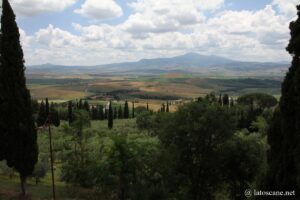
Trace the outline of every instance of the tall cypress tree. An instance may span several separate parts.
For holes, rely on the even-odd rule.
[[[47,119],[50,113],[50,110],[48,98],[47,97],[45,101],[45,105],[46,119]]]
[[[269,167],[268,185],[270,189],[291,190],[296,190],[296,194],[299,195],[300,191],[300,146],[300,30],[300,4],[297,7],[297,12],[298,18],[294,21],[290,23],[290,30],[291,38],[288,45],[287,50],[292,56],[292,62],[283,82],[281,91],[282,93],[279,106],[280,110],[274,116],[273,122],[268,135],[268,141],[270,145],[270,150],[268,159]]]
[[[164,103],[163,103],[161,108],[161,112],[165,112],[166,111],[166,107]]]
[[[74,102],[70,101],[68,103],[68,121],[70,126],[71,124],[74,120],[73,109],[73,103]]]
[[[147,101],[147,106],[146,107],[149,112],[149,105]]]
[[[121,104],[119,107],[118,114],[118,119],[123,119],[123,112]]]
[[[166,108],[166,112],[169,112],[169,102],[167,100]]]
[[[9,167],[13,167],[20,175],[22,193],[24,196],[26,192],[25,187],[27,177],[33,172],[34,166],[37,161],[38,152],[37,147],[37,136],[32,113],[30,92],[26,87],[26,82],[24,72],[25,68],[24,65],[23,52],[20,43],[20,37],[19,30],[16,23],[14,13],[8,1],[9,0],[3,0],[2,3],[1,29],[2,33],[2,40],[0,49],[2,57],[2,63],[0,71],[0,129],[5,139],[5,143],[3,147],[4,151],[4,156]]]
[[[46,110],[45,105],[43,99],[42,102],[40,104],[38,116],[37,121],[37,126],[39,127],[44,125],[46,121],[47,117],[46,114]]]
[[[132,104],[132,118],[135,118],[135,106],[133,101]]]
[[[129,109],[128,102],[126,99],[124,106],[124,115],[123,115],[125,119],[128,119],[129,117]]]
[[[90,112],[90,108],[89,104],[87,100],[85,100],[83,105],[83,109],[84,109],[88,112]]]
[[[77,107],[79,109],[83,109],[82,99],[80,99]]]
[[[112,104],[111,100],[109,104],[108,117],[108,128],[111,129],[113,128],[113,113]]]
[[[229,106],[229,98],[228,94],[223,95],[223,96],[222,100],[223,99],[222,103],[223,101],[223,106]]]

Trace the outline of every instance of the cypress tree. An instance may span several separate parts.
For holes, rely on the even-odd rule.
[[[166,108],[164,103],[163,103],[161,108],[161,112],[166,112]]]
[[[46,110],[45,105],[43,99],[42,102],[40,104],[38,116],[37,121],[37,126],[39,127],[44,125],[46,121],[47,117],[46,114]]]
[[[222,100],[223,106],[227,106],[228,108],[229,104],[229,98],[228,94],[224,94],[226,95],[223,95],[223,102]]]
[[[127,119],[129,118],[129,109],[128,102],[126,99],[124,106],[124,118]]]
[[[111,129],[113,128],[113,112],[111,100],[109,104],[108,117],[108,128]]]
[[[46,98],[45,103],[45,107],[46,119],[46,121],[50,113],[49,103],[48,98]]]
[[[169,112],[169,102],[167,102],[166,107],[166,112]]]
[[[121,105],[119,106],[118,115],[118,119],[123,119],[123,110]]]
[[[296,195],[299,195],[300,191],[300,184],[299,180],[300,176],[300,105],[300,31],[300,5],[297,6],[297,14],[298,16],[296,20],[290,23],[290,30],[291,38],[287,47],[287,51],[292,55],[292,62],[283,82],[281,91],[282,95],[280,100],[278,113],[274,113],[274,119],[268,134],[268,141],[270,145],[270,150],[268,159],[269,167],[268,186],[270,189],[287,190],[296,190]]]
[[[73,105],[72,101],[69,101],[68,104],[68,121],[70,126],[71,124],[74,120],[73,111]]]
[[[149,105],[147,101],[147,106],[146,107],[149,112]]]
[[[37,135],[32,112],[30,92],[26,87],[26,82],[24,73],[25,69],[24,65],[23,52],[20,43],[20,37],[19,30],[16,23],[14,13],[8,1],[9,0],[3,0],[2,3],[1,29],[2,33],[2,40],[0,49],[2,57],[2,63],[0,71],[0,129],[5,142],[3,147],[4,151],[4,157],[7,162],[7,165],[19,172],[21,184],[22,194],[26,194],[25,186],[27,177],[33,172],[34,166],[37,161],[38,154],[37,143]]]
[[[133,101],[132,104],[132,118],[135,118],[135,106]]]
[[[84,109],[88,112],[90,112],[90,108],[89,104],[87,100],[85,100],[83,105],[83,109]]]
[[[83,109],[82,99],[80,99],[78,105],[78,109]]]

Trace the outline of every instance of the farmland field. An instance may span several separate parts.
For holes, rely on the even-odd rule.
[[[28,78],[28,86],[34,99],[40,99],[48,97],[53,100],[66,100],[84,98],[88,98],[91,100],[105,100],[109,97],[113,97],[118,100],[121,99],[151,100],[168,100],[193,99],[207,94],[212,92],[217,93],[227,93],[232,96],[236,96],[250,92],[265,92],[274,95],[280,95],[280,90],[281,78],[255,78],[257,77],[249,78],[234,77],[202,78],[194,75],[186,74],[171,73],[169,74],[148,76],[120,75],[100,76],[84,75],[81,79],[79,75],[76,79],[72,76],[68,77],[67,76],[54,78],[36,77],[32,78]]]

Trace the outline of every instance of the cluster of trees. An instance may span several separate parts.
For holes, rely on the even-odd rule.
[[[163,103],[159,111],[160,112],[170,112],[170,108],[169,107],[170,105],[168,101],[165,103],[167,104]]]
[[[266,149],[266,140],[265,135],[259,132],[249,132],[246,128],[242,129],[237,128],[239,117],[239,110],[245,108],[238,105],[231,107],[226,107],[219,104],[218,99],[212,93],[205,98],[199,98],[199,101],[185,104],[179,107],[175,113],[161,112],[154,113],[146,109],[138,109],[136,121],[139,130],[127,130],[125,134],[120,130],[107,133],[99,131],[97,140],[90,133],[89,129],[82,129],[82,140],[75,145],[69,144],[67,149],[69,153],[63,158],[62,179],[71,184],[93,189],[95,193],[108,199],[214,199],[218,196],[223,196],[223,199],[241,199],[244,194],[244,190],[254,185],[264,172],[266,161],[265,153]],[[70,133],[81,132],[77,130]]]
[[[60,121],[58,112],[55,107],[55,104],[52,102],[49,106],[49,102],[47,97],[45,100],[45,104],[43,100],[42,101],[39,106],[39,110],[38,115],[36,121],[38,127],[40,127],[48,124],[52,124],[57,127],[60,125]]]
[[[74,110],[85,110],[89,113],[92,120],[107,120],[109,117],[109,110],[110,104],[112,107],[111,116],[115,119],[129,119],[130,117],[134,118],[135,116],[135,111],[134,102],[132,102],[132,109],[130,113],[129,104],[126,100],[123,107],[121,104],[119,106],[115,105],[112,104],[112,101],[109,101],[108,105],[105,106],[100,104],[101,105],[90,105],[88,101],[86,99],[83,104],[81,99],[79,102],[75,103],[75,104],[71,101],[68,102],[68,114],[67,119],[71,124],[74,119],[74,118],[73,114]]]

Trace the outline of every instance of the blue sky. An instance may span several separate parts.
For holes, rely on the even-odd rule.
[[[183,54],[189,52],[196,52],[209,55],[213,54],[234,59],[262,61],[281,61],[291,59],[284,49],[289,39],[288,23],[295,18],[296,14],[295,6],[298,0],[253,0],[249,1],[231,0],[126,0],[10,0],[16,14],[27,65],[47,63],[52,63],[68,65],[93,65],[107,63],[139,60],[143,58],[168,57]]]

